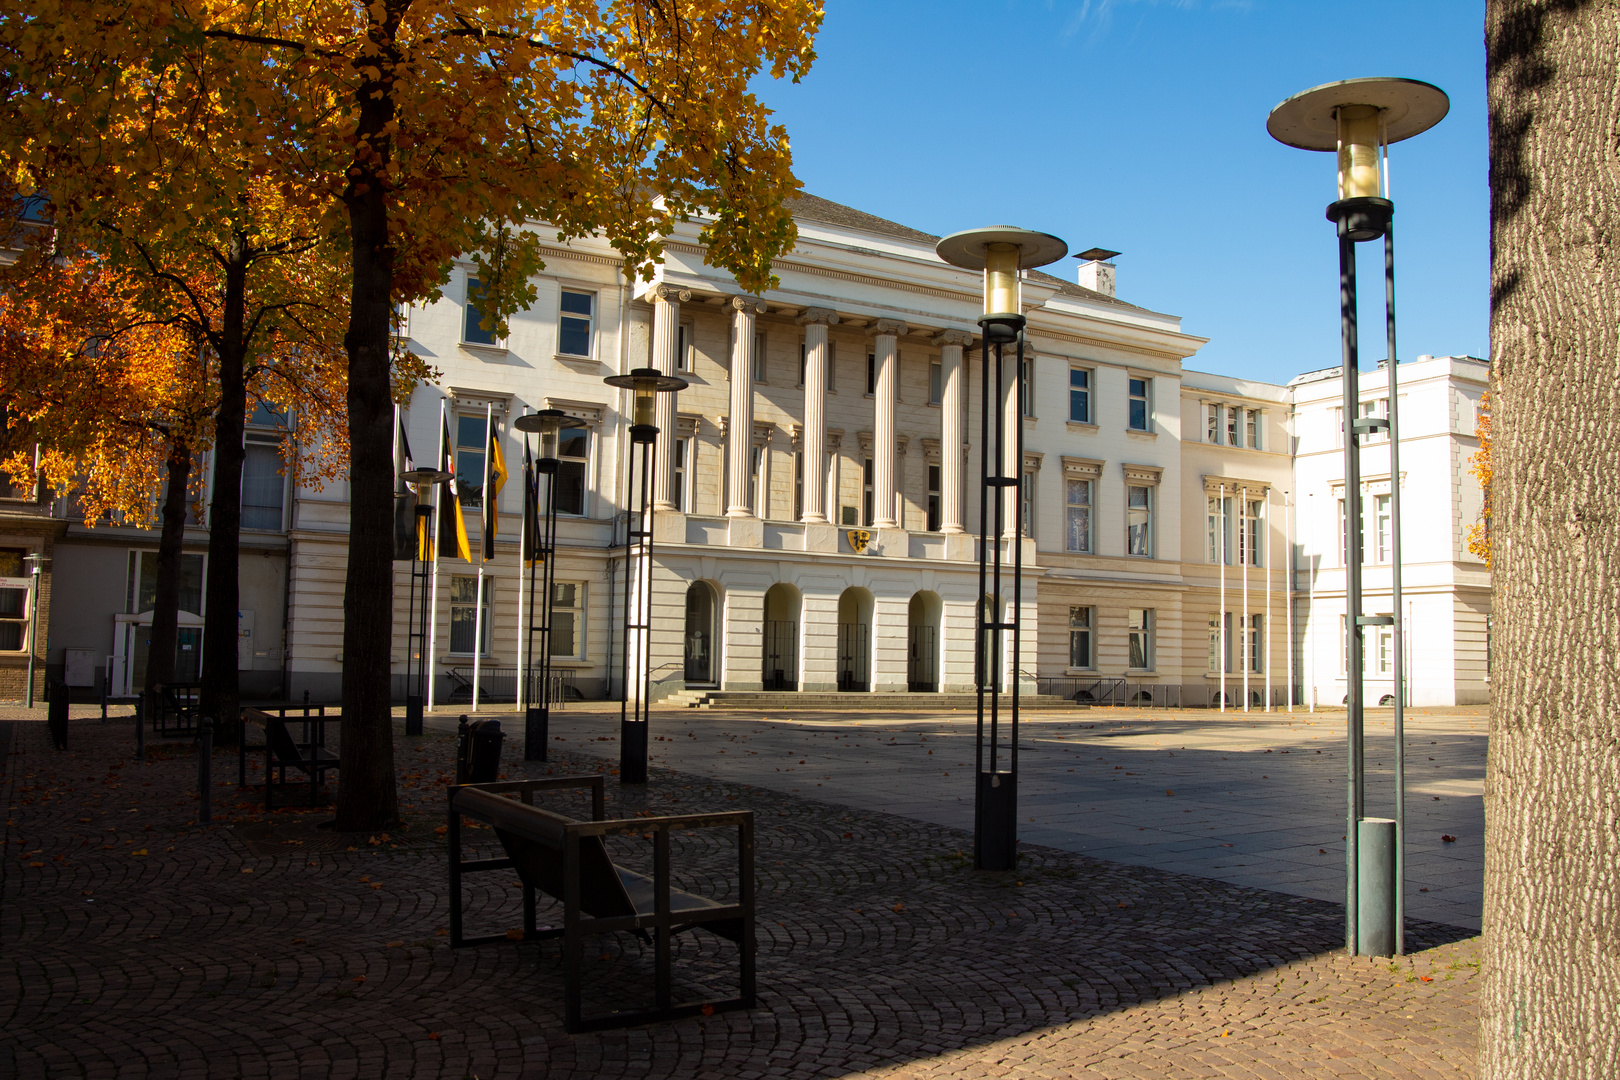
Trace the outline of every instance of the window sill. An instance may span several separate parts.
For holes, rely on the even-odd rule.
[[[1094,675],[1097,673],[1097,669],[1093,667],[1087,668],[1077,668],[1071,667],[1065,669],[1064,676],[1083,676]]]
[[[498,353],[503,355],[509,352],[508,345],[496,343],[483,343],[460,341],[460,347],[478,352]]]
[[[1133,437],[1151,440],[1156,440],[1158,436],[1157,431],[1149,429],[1138,429],[1129,427],[1125,429],[1127,435]]]
[[[1143,677],[1150,677],[1157,678],[1158,674],[1156,668],[1148,668],[1144,669],[1127,669],[1126,676]]]
[[[555,362],[571,366],[580,369],[593,372],[601,369],[602,365],[601,361],[591,357],[568,354],[556,353],[554,357]]]
[[[1069,420],[1065,423],[1069,430],[1087,434],[1094,435],[1098,433],[1098,425],[1094,423]]]

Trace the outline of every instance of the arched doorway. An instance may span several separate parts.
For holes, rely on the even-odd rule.
[[[762,686],[766,691],[793,691],[797,689],[799,616],[801,601],[799,590],[790,584],[777,583],[767,591],[764,601],[764,631],[762,653]]]
[[[841,593],[838,604],[838,630],[837,685],[839,691],[868,692],[871,686],[870,638],[874,602],[872,594],[864,588],[852,587]]]
[[[942,606],[941,597],[930,591],[919,591],[912,596],[908,608],[908,632],[907,677],[908,691],[915,693],[936,693],[939,689],[939,643]]]
[[[698,581],[691,584],[687,590],[684,641],[684,678],[688,686],[708,687],[718,685],[718,669],[716,652],[718,603],[714,589],[708,582]]]

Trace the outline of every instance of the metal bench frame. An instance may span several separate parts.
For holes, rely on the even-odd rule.
[[[521,869],[512,857],[466,861],[462,857],[462,816],[494,824],[456,804],[460,790],[518,794],[522,805],[533,807],[534,792],[589,788],[592,801],[592,820],[586,822],[553,814],[565,824],[561,849],[541,837],[511,833],[509,820],[502,831],[511,837],[556,855],[562,862],[564,912],[563,927],[536,927],[536,885],[525,879],[523,941],[563,938],[565,1025],[569,1032],[611,1029],[722,1011],[753,1008],[756,1000],[756,962],[753,812],[748,811],[604,820],[604,778],[599,775],[553,778],[450,787],[448,828],[451,898],[451,947],[458,948],[509,940],[506,934],[469,937],[464,934],[462,876],[470,872]],[[610,917],[589,916],[582,911],[581,843],[588,839],[620,835],[639,836],[650,833],[654,850],[653,911]],[[585,935],[632,931],[645,940],[650,934],[655,956],[654,1008],[582,1016],[582,962]],[[677,912],[672,909],[672,896],[693,896],[671,886],[669,833],[674,830],[734,826],[738,831],[738,902]],[[674,1003],[671,940],[675,933],[723,922],[736,922],[740,962],[740,993],[737,997]]]
[[[324,748],[324,721],[334,719],[329,717],[309,718],[322,721],[320,738],[297,742],[287,728],[288,720],[256,709],[243,709],[242,713],[244,725],[249,722],[261,724],[265,731],[265,754],[264,789],[266,810],[274,810],[273,795],[276,788],[292,786],[286,782],[286,768],[291,767],[303,772],[309,777],[310,806],[318,805],[319,789],[326,773],[340,769],[339,757]],[[273,731],[279,729],[287,743],[279,747]],[[289,758],[285,752],[290,747],[293,756]],[[273,778],[272,769],[280,779]]]

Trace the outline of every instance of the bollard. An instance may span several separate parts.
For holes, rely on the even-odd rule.
[[[63,682],[51,682],[48,687],[49,693],[47,704],[47,723],[54,747],[58,750],[67,750],[67,743],[69,707],[69,691]]]
[[[198,782],[200,798],[198,820],[200,824],[211,824],[211,759],[213,739],[213,721],[209,718],[203,718],[199,725],[199,739]]]
[[[1395,873],[1396,822],[1387,818],[1362,818],[1358,823],[1357,867],[1358,871],[1357,914],[1358,950],[1361,955],[1387,957],[1396,953],[1396,890],[1398,886]]]
[[[491,783],[498,778],[501,750],[504,737],[499,721],[490,719],[476,721],[468,725],[467,717],[463,715],[458,726],[457,784]]]
[[[135,704],[136,746],[136,760],[145,760],[144,745],[146,694],[144,690],[136,699]]]
[[[528,761],[548,762],[549,710],[538,706],[527,706],[525,716],[525,736],[524,759]]]
[[[405,734],[409,736],[419,736],[424,734],[424,701],[422,697],[417,695],[406,695]]]

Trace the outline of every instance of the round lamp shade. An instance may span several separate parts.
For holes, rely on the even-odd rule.
[[[1017,269],[1029,269],[1050,264],[1063,258],[1068,250],[1064,241],[1052,235],[1010,226],[993,226],[954,233],[941,239],[936,246],[936,252],[945,263],[971,270],[983,270],[987,267],[990,245],[1011,245],[1017,248]]]
[[[443,483],[451,479],[454,474],[443,470],[424,468],[418,468],[403,472],[400,477],[411,485],[434,485]]]
[[[1347,106],[1369,106],[1377,110],[1384,144],[1392,144],[1418,135],[1440,122],[1449,112],[1449,97],[1440,88],[1420,80],[1388,77],[1343,80],[1314,87],[1287,98],[1272,109],[1267,120],[1267,131],[1277,140],[1292,147],[1316,151],[1339,150],[1338,110]]]
[[[653,392],[676,392],[686,388],[690,384],[684,379],[676,376],[666,375],[655,368],[646,367],[633,369],[629,372],[621,375],[607,376],[603,380],[607,385],[634,390],[649,390]]]
[[[517,430],[528,433],[539,433],[564,429],[580,428],[587,426],[585,421],[557,409],[545,409],[518,417],[513,422],[513,427]]]

